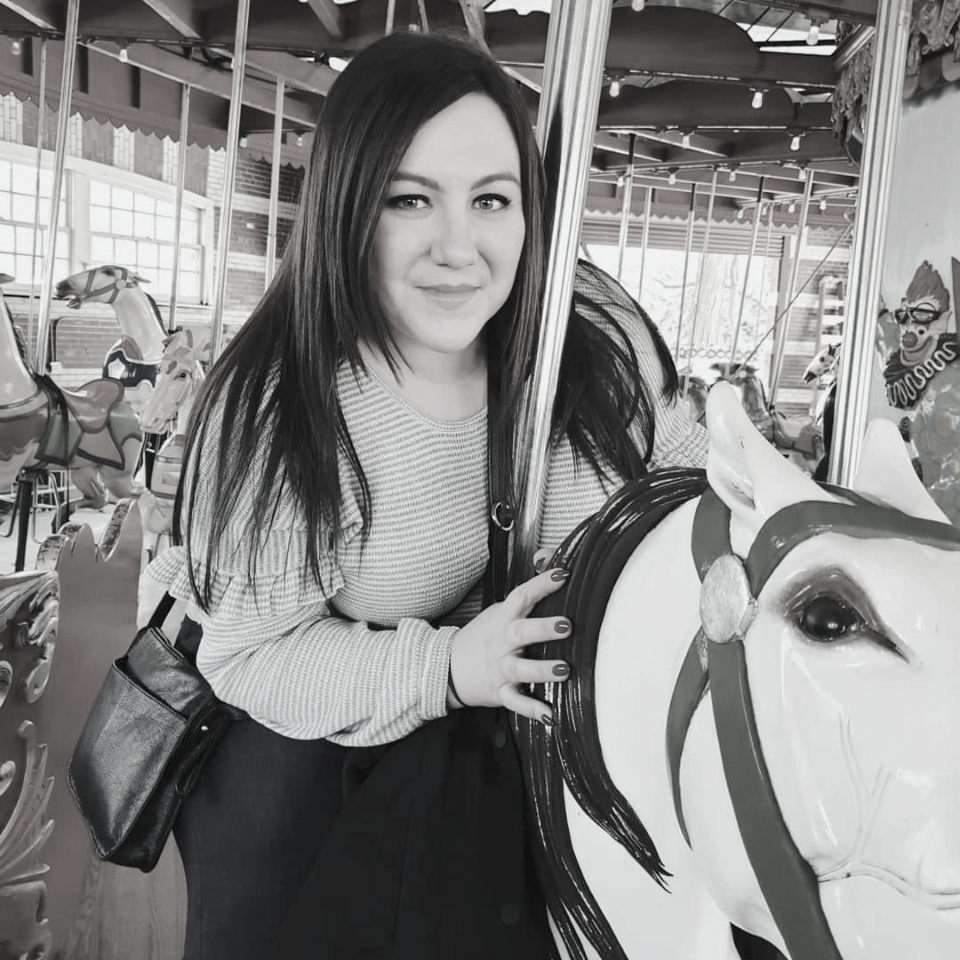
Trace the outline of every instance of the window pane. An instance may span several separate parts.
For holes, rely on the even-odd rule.
[[[138,243],[138,250],[137,265],[138,269],[146,270],[151,273],[156,273],[158,262],[158,253],[156,244],[148,243]]]
[[[13,220],[25,223],[34,223],[34,203],[33,199],[15,193],[12,197],[12,206],[11,215]],[[41,223],[49,223],[49,201],[41,202],[40,219]]]
[[[200,293],[199,278],[198,274],[186,273],[181,272],[179,286],[179,295],[186,298],[199,299]]]
[[[118,265],[130,267],[134,266],[136,262],[137,245],[135,241],[126,239],[115,238],[115,259]]]
[[[175,216],[175,204],[161,200],[156,201],[156,212],[158,216],[167,217],[173,219]],[[186,213],[188,208],[183,207],[184,214]]]
[[[181,247],[180,258],[181,270],[187,270],[191,272],[199,272],[199,252],[196,248]]]
[[[173,258],[173,246],[163,245],[158,247],[159,257],[158,263],[161,268],[169,270],[172,269],[174,256]]]
[[[9,191],[11,188],[11,164],[7,161],[0,161],[0,190],[4,190]]]
[[[11,252],[16,250],[16,230],[12,225],[6,224],[0,224],[0,249]]]
[[[156,231],[154,235],[157,240],[159,240],[172,243],[174,238],[174,223],[173,219],[163,216],[158,216],[156,220]]]
[[[131,191],[123,188],[114,187],[112,193],[112,206],[116,209],[133,210],[133,195]]]
[[[91,180],[89,186],[90,203],[109,207],[111,200],[111,189],[109,185],[95,180]]]
[[[90,228],[92,232],[101,232],[105,233],[110,232],[111,220],[111,214],[109,209],[101,206],[91,206],[89,213],[89,218]]]
[[[95,235],[91,235],[90,252],[92,261],[99,263],[110,263],[114,261],[114,243],[111,237]]]
[[[33,242],[34,231],[32,227],[18,225],[15,229],[15,247],[18,252],[26,251],[27,252],[31,251]],[[37,239],[37,249],[42,254],[44,247],[45,230],[41,230]]]
[[[142,194],[137,194],[134,201],[134,209],[137,211],[151,213],[155,210],[156,203],[153,198]]]
[[[36,171],[34,167],[17,164],[14,168],[14,183],[35,183],[36,175]],[[40,196],[48,198],[52,197],[53,179],[53,171],[45,168],[40,170]],[[29,180],[21,178],[18,168],[26,172],[22,175],[29,177]]]
[[[182,219],[181,224],[180,237],[181,243],[195,244],[199,243],[199,231],[197,223]]]
[[[115,208],[112,213],[112,227],[111,232],[117,235],[129,237],[133,235],[133,214],[129,211]]]
[[[0,192],[0,217],[4,220],[11,220],[11,198],[9,193]]]
[[[142,238],[149,238],[153,239],[155,236],[155,224],[153,215],[149,213],[137,212],[134,217],[134,228],[136,236]]]

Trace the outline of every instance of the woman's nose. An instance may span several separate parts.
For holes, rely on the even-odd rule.
[[[468,213],[447,211],[441,214],[437,221],[437,230],[433,245],[433,257],[436,262],[445,266],[456,267],[468,266],[477,259],[477,239]]]

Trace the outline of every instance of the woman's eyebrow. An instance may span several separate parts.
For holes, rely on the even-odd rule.
[[[391,179],[392,182],[401,181],[418,183],[430,189],[439,191],[441,187],[438,182],[430,178],[414,173],[409,173],[402,171],[396,171]],[[517,175],[509,171],[493,173],[482,177],[472,184],[471,189],[477,189],[491,183],[509,181],[520,187],[521,183]]]

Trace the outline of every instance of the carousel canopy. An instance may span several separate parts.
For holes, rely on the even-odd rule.
[[[590,202],[599,212],[616,208],[631,158],[636,186],[654,188],[660,212],[684,213],[695,183],[703,201],[715,177],[718,216],[731,216],[764,200],[782,198],[785,218],[788,201],[803,194],[806,176],[815,176],[814,200],[836,218],[852,207],[857,181],[855,126],[837,108],[837,89],[845,71],[870,42],[876,0],[784,0],[772,5],[734,1],[614,0],[591,175]],[[520,82],[535,118],[542,78],[550,0],[251,0],[240,134],[243,147],[269,157],[273,136],[277,78],[285,80],[283,107],[284,160],[303,163],[322,103],[339,70],[357,51],[392,29],[467,31],[486,45]],[[191,86],[189,140],[202,145],[223,146],[226,134],[238,4],[235,0],[79,0],[79,44],[72,105],[81,114],[165,136],[179,136],[182,84]],[[40,41],[48,41],[47,102],[57,104],[67,0],[0,0],[0,91],[33,100],[39,95]]]

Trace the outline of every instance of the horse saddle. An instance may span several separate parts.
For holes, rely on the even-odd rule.
[[[124,387],[119,381],[111,378],[104,378],[88,382],[75,391],[61,390],[63,399],[84,433],[94,433],[103,430],[107,423],[111,412],[124,397]]]

